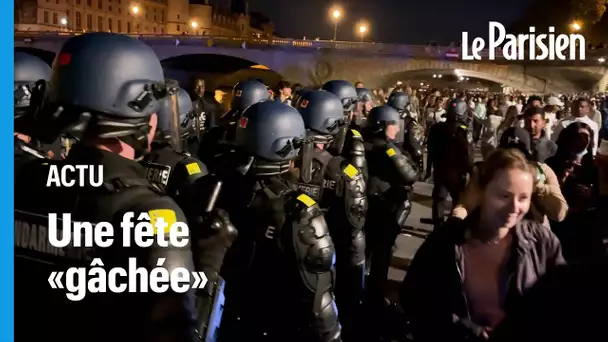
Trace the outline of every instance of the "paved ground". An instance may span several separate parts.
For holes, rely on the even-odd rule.
[[[413,258],[417,250],[423,242],[425,237],[432,231],[432,226],[428,224],[420,223],[421,218],[431,219],[431,207],[432,203],[431,194],[433,186],[432,182],[417,182],[414,187],[414,195],[412,201],[412,211],[406,223],[409,228],[405,233],[399,235],[396,242],[396,247],[389,272],[389,280],[392,288],[389,292],[389,298],[394,299],[396,287],[404,278],[407,267]],[[480,150],[477,147],[475,151],[475,161],[482,161]]]
[[[419,182],[414,185],[414,194],[412,204],[412,211],[406,223],[409,229],[404,233],[399,235],[396,242],[396,249],[393,255],[392,266],[389,272],[389,278],[391,286],[397,287],[399,283],[403,280],[407,267],[414,256],[417,250],[423,242],[425,237],[432,231],[432,226],[420,222],[421,218],[431,218],[431,193],[433,186],[431,183]],[[394,297],[394,291],[390,291],[390,297]]]

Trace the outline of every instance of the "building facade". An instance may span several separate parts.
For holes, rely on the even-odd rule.
[[[15,0],[15,31],[48,32],[112,32],[126,34],[138,34],[201,35],[235,37],[273,37],[274,28],[271,22],[259,23],[251,20],[246,3],[244,13],[235,13],[224,6],[215,8],[208,0],[198,1],[199,4],[192,4],[187,0],[141,0],[137,1],[123,0]]]

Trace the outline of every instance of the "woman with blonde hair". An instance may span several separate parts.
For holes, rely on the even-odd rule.
[[[430,234],[417,252],[404,279],[400,293],[401,304],[410,323],[414,340],[423,342],[440,341],[460,342],[485,340],[529,288],[542,276],[564,263],[559,240],[550,230],[544,228],[541,223],[524,219],[530,207],[537,172],[520,151],[513,149],[498,149],[489,156],[479,175],[480,205],[465,219],[450,218],[444,226]]]
[[[522,128],[516,127],[510,127],[505,131],[501,137],[498,150],[516,150],[523,154],[536,171],[535,176],[535,185],[532,200],[532,206],[526,218],[541,222],[545,227],[549,227],[549,220],[560,222],[566,218],[569,209],[568,204],[560,188],[560,183],[556,174],[547,164],[530,162],[532,158],[531,149],[531,142],[529,133]],[[460,218],[464,218],[472,212],[481,204],[482,198],[480,195],[480,171],[483,167],[483,164],[477,164],[467,186],[460,199],[460,201],[454,208],[452,212],[452,216]]]

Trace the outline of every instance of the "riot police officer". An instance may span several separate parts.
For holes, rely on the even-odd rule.
[[[231,107],[229,112],[220,119],[224,123],[235,123],[246,108],[255,103],[268,100],[269,98],[269,94],[266,86],[260,81],[253,79],[237,83],[234,87],[232,94]]]
[[[253,104],[259,102],[269,100],[269,95],[265,85],[261,82],[257,80],[248,80],[234,85],[230,111],[220,118],[220,124],[207,132],[203,138],[198,154],[199,158],[214,172],[224,169],[226,160],[224,158],[233,148],[234,138],[237,121],[244,110]]]
[[[158,121],[155,139],[152,143],[151,153],[146,156],[142,164],[146,169],[146,176],[149,181],[153,182],[174,200],[184,212],[189,222],[197,222],[207,219],[215,209],[214,203],[220,193],[214,192],[214,188],[222,185],[213,176],[209,175],[206,167],[201,161],[182,150],[180,144],[187,140],[192,128],[189,121],[192,116],[193,106],[188,93],[180,87],[174,96],[161,101],[157,115]],[[211,312],[216,295],[223,285],[223,280],[220,276],[220,271],[226,252],[236,238],[237,232],[230,223],[217,228],[224,228],[208,232],[192,231],[198,244],[193,250],[196,269],[204,272],[208,279],[205,289],[198,291],[197,298],[199,313],[197,330],[201,337],[213,336],[220,322],[208,322],[215,319],[221,320],[221,311]],[[227,223],[229,218],[219,209],[216,214],[222,215]],[[179,113],[174,112],[178,109]]]
[[[365,266],[365,242],[363,230],[367,208],[366,186],[361,171],[340,156],[334,156],[325,149],[345,123],[341,100],[333,94],[322,90],[308,92],[303,95],[297,109],[302,116],[309,137],[302,147],[300,155],[298,187],[318,202],[325,211],[325,216],[333,240],[336,246],[337,258],[337,282],[336,295],[340,317],[344,330],[344,340],[352,340],[357,334],[357,319],[363,297]]]
[[[341,129],[335,137],[331,148],[335,150],[337,154],[341,155],[363,172],[365,178],[367,178],[367,163],[365,157],[365,151],[363,138],[360,132],[356,129],[352,127],[353,110],[354,110],[358,100],[358,95],[353,85],[346,81],[342,80],[333,80],[325,83],[321,88],[338,96],[342,102],[344,114],[347,121],[347,125]]]
[[[255,340],[276,341],[340,341],[341,331],[333,296],[334,262],[334,245],[320,207],[310,196],[298,191],[284,178],[284,174],[290,171],[306,136],[303,119],[295,108],[271,100],[253,104],[244,112],[237,125],[236,140],[238,151],[231,157],[240,159],[240,166],[232,173],[224,172],[226,190],[221,193],[219,206],[226,208],[239,232],[239,238],[232,247],[225,263],[226,295],[226,306],[220,339],[227,341]]]
[[[190,186],[198,179],[208,175],[207,167],[200,161],[182,149],[182,144],[186,141],[191,129],[190,122],[193,105],[187,93],[184,89],[179,88],[176,96],[178,113],[176,127],[174,127],[174,99],[168,98],[161,102],[157,115],[157,125],[156,134],[151,144],[151,153],[145,156],[143,164],[146,169],[146,176],[148,180],[155,183],[169,195],[174,198],[186,187]],[[186,170],[187,165],[190,170]]]
[[[44,91],[44,82],[49,80],[51,75],[51,67],[38,57],[22,52],[15,52],[14,57],[14,121],[15,119],[14,148],[15,176],[19,175],[18,170],[25,164],[34,159],[43,159],[47,157],[44,152],[40,151],[32,139],[32,115],[29,111],[32,92],[39,92]]]
[[[400,113],[401,119],[399,123],[400,127],[395,143],[402,147],[414,160],[418,165],[419,174],[422,174],[424,170],[423,141],[424,137],[424,132],[421,126],[417,123],[415,119],[410,116],[407,108],[410,103],[408,93],[398,91],[390,93],[387,104],[396,110]]]
[[[384,319],[384,308],[388,271],[395,241],[411,211],[410,197],[412,190],[412,186],[418,179],[419,175],[416,164],[407,152],[403,152],[400,147],[393,143],[399,129],[400,114],[392,107],[385,105],[373,108],[368,119],[368,126],[365,132],[365,139],[366,157],[369,163],[368,197],[369,203],[369,208],[365,230],[371,262],[370,272],[367,284],[366,304],[371,326],[368,330],[371,334],[379,334],[384,330],[380,326]],[[368,336],[368,340],[373,340],[378,336]]]
[[[433,222],[436,228],[443,223],[452,208],[446,198],[450,195],[453,205],[458,203],[460,194],[466,185],[466,176],[470,171],[474,161],[472,132],[471,127],[467,124],[469,107],[467,103],[460,98],[456,98],[448,104],[448,110],[446,114],[446,121],[433,125],[430,130],[427,145],[428,154],[427,169],[427,175],[432,168],[434,185],[432,194],[433,202],[432,209]]]
[[[35,188],[23,183],[16,184],[16,190],[33,192],[34,201],[15,201],[16,234],[20,235],[16,248],[16,334],[18,339],[31,340],[39,338],[41,330],[48,339],[70,341],[84,340],[91,341],[193,341],[195,337],[195,310],[192,291],[179,293],[169,289],[164,293],[88,293],[82,301],[67,300],[65,290],[50,290],[49,274],[69,267],[90,265],[127,268],[127,262],[136,262],[137,267],[192,272],[193,258],[189,242],[179,247],[171,243],[162,247],[155,237],[147,248],[134,247],[133,234],[124,234],[122,221],[148,222],[154,226],[162,219],[169,227],[176,222],[187,222],[177,204],[145,179],[145,170],[136,160],[146,153],[155,130],[156,113],[159,103],[173,91],[165,84],[162,67],[153,50],[144,43],[125,35],[105,33],[89,33],[68,39],[54,61],[48,103],[42,113],[56,119],[73,133],[80,133],[80,142],[61,164],[69,169],[77,165],[90,165],[83,179],[78,173],[66,175],[67,181],[83,182],[82,186],[61,187],[55,181],[47,187]],[[73,222],[110,222],[114,228],[114,243],[108,248],[79,248],[73,242],[63,249],[51,246],[46,239],[49,213],[70,213]],[[36,312],[36,329],[32,329],[32,309]],[[225,224],[219,219],[211,224]],[[25,243],[35,237],[36,243]],[[162,229],[154,234],[166,234]],[[119,285],[127,280],[115,280]],[[67,321],[71,328],[64,328]]]

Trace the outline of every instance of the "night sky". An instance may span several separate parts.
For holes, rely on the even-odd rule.
[[[276,33],[283,37],[298,38],[305,36],[310,39],[317,37],[330,40],[333,35],[333,25],[329,18],[329,8],[334,4],[338,4],[344,9],[345,17],[341,20],[338,30],[338,40],[357,40],[355,33],[355,26],[360,19],[364,19],[370,23],[370,34],[365,40],[379,42],[421,44],[432,41],[447,45],[450,41],[461,41],[461,32],[468,31],[472,35],[487,38],[489,21],[499,21],[506,26],[517,19],[532,0],[344,0],[337,2],[326,0],[249,0],[251,11],[264,13],[275,23]]]

